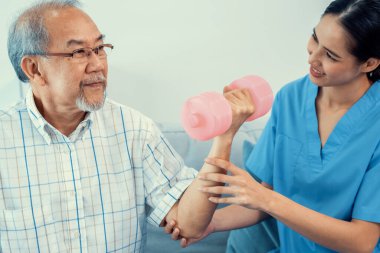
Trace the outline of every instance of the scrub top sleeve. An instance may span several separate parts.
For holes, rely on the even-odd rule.
[[[271,116],[266,125],[263,132],[253,150],[249,156],[246,162],[247,170],[251,175],[254,175],[264,182],[268,184],[273,186],[273,172],[274,156],[276,133],[276,125],[278,115],[279,107],[279,92],[276,96],[273,104]]]
[[[380,223],[380,174],[380,143],[379,143],[372,158],[367,170],[366,174],[365,174],[358,192],[354,205],[353,211],[352,218],[373,222]]]

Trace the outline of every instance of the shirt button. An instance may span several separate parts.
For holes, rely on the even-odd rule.
[[[79,234],[80,236],[79,232],[76,232],[73,234],[74,238],[79,238]]]
[[[75,197],[75,191],[71,191],[70,194],[71,197]]]

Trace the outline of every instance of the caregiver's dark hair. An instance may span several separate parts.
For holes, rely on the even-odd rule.
[[[359,61],[363,62],[372,57],[380,59],[380,0],[335,0],[329,4],[322,16],[329,14],[338,16],[340,22],[350,37],[351,45],[351,52]],[[377,69],[367,74],[368,78],[373,81],[376,81],[380,79],[380,65]]]

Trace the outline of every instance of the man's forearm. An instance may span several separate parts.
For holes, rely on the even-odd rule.
[[[216,186],[221,183],[209,182],[195,179],[186,191],[180,200],[178,207],[177,222],[182,236],[190,238],[199,237],[205,230],[210,222],[216,207],[216,205],[208,200],[211,195],[200,191],[199,189],[209,186]],[[254,107],[250,93],[247,89],[232,89],[226,86],[223,91],[225,97],[228,101],[231,107],[232,113],[232,123],[228,130],[220,136],[214,138],[213,144],[209,154],[209,157],[219,158],[225,160],[229,160],[231,151],[232,142],[233,138],[242,124],[245,122],[248,117],[254,113]],[[224,169],[205,163],[199,173],[227,173]]]
[[[216,183],[195,179],[181,198],[178,205],[177,214],[177,223],[181,231],[181,235],[188,238],[195,238],[201,235],[208,225],[212,217],[216,207],[216,205],[207,199],[212,195],[199,191],[199,189],[206,186],[214,186],[218,184]],[[209,153],[209,157],[216,157],[229,160],[230,156],[232,142],[232,138],[224,136],[215,138],[211,149]],[[222,169],[205,163],[202,167],[199,173],[211,172],[220,173],[224,173],[226,172]]]

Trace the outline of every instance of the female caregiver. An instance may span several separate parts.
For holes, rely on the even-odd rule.
[[[281,247],[273,252],[380,252],[380,66],[380,0],[337,0],[330,3],[313,31],[307,46],[310,68],[309,74],[288,84],[277,93],[270,118],[260,139],[248,159],[248,171],[262,180],[261,185],[247,172],[226,161],[208,157],[207,162],[229,171],[230,175],[211,173],[198,175],[204,180],[226,183],[226,186],[206,187],[199,190],[211,195],[209,200],[215,203],[226,203],[231,205],[216,211],[210,224],[202,238],[212,232],[235,229],[255,224],[270,216],[277,220]],[[179,238],[180,228],[176,228],[174,220],[166,229],[174,239]],[[182,238],[181,246],[186,246],[196,240]],[[218,194],[228,194],[227,198]]]

